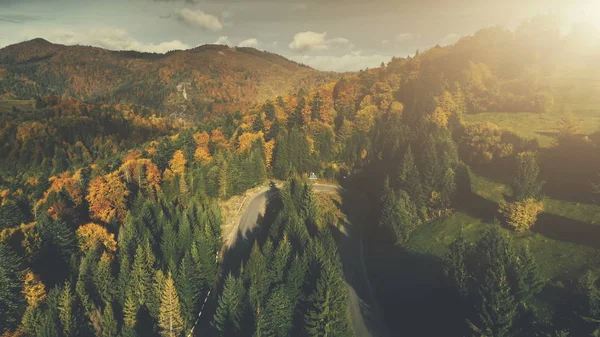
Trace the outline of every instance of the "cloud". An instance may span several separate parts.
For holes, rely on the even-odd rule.
[[[320,51],[327,50],[331,48],[347,47],[349,49],[353,48],[353,44],[350,44],[349,40],[341,37],[330,39],[326,39],[327,32],[319,33],[307,31],[306,32],[296,33],[292,41],[288,46],[292,50],[300,52],[313,51]]]
[[[184,8],[176,13],[176,18],[181,22],[187,25],[204,29],[210,30],[215,32],[222,30],[223,26],[218,17],[206,13],[200,10],[196,10]]]
[[[212,44],[223,45],[233,45],[233,43],[229,40],[227,36],[221,36]]]
[[[250,47],[255,48],[257,47],[259,43],[257,39],[255,38],[251,38],[242,41],[237,45],[240,47]]]
[[[447,35],[440,41],[440,45],[444,46],[453,44],[457,42],[459,40],[460,36],[457,34],[452,33]]]
[[[415,35],[414,37],[413,34],[409,33],[402,33],[397,35],[396,34],[395,40],[398,42],[404,42],[411,41],[415,39]]]
[[[294,61],[306,64],[316,69],[326,71],[337,71],[341,72],[348,71],[357,71],[361,69],[379,67],[382,62],[388,62],[393,56],[376,54],[368,55],[364,55],[359,51],[355,51],[341,56],[324,55],[320,56],[312,56],[308,55],[296,56],[291,57]]]
[[[112,50],[132,50],[144,52],[165,53],[172,50],[178,50],[189,49],[190,46],[178,40],[169,41],[158,43],[145,43],[135,40],[127,31],[117,28],[102,28],[98,29],[91,29],[86,31],[62,29],[26,29],[21,34],[21,39],[26,40],[41,37],[52,42],[67,45],[87,45],[99,47]]]
[[[30,22],[39,20],[39,18],[32,16],[27,15],[11,14],[0,14],[0,22],[4,22],[13,23],[17,24]]]

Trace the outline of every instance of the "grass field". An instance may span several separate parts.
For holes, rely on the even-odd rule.
[[[562,118],[563,114],[556,112],[547,113],[513,112],[486,112],[488,113],[468,114],[464,117],[466,123],[475,123],[490,122],[499,126],[500,128],[512,131],[524,137],[537,139],[541,147],[548,147],[552,145],[554,140],[553,135],[556,131],[556,122]],[[580,133],[588,135],[600,129],[600,106],[596,110],[590,107],[583,109],[573,109],[573,115],[581,121],[580,128]]]
[[[0,113],[8,112],[12,111],[13,107],[16,107],[22,110],[29,110],[33,108],[34,106],[35,101],[31,100],[0,100]]]
[[[546,211],[541,215],[535,227],[530,233],[520,234],[512,233],[511,238],[517,245],[529,245],[544,276],[557,282],[561,280],[576,280],[582,273],[600,260],[600,252],[595,249],[600,247],[600,210],[600,206],[582,204],[559,200],[545,199],[544,202]],[[446,253],[449,246],[461,231],[469,241],[475,242],[493,222],[497,214],[497,202],[503,199],[503,195],[510,192],[509,187],[486,178],[473,175],[473,190],[479,199],[466,209],[461,209],[450,216],[425,225],[413,235],[408,244],[408,250],[422,254],[431,254],[441,257]],[[507,228],[502,230],[508,232]]]

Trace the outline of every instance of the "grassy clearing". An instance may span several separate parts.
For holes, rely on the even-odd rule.
[[[541,147],[549,147],[553,144],[554,138],[553,136],[556,132],[556,122],[562,118],[563,114],[557,112],[545,113],[515,112],[486,112],[488,113],[470,114],[464,116],[466,123],[475,123],[490,122],[499,126],[500,128],[512,131],[524,137],[528,138],[537,139]],[[576,109],[570,110],[581,122],[580,126],[582,134],[588,135],[600,129],[600,107],[596,106],[596,110],[591,106],[585,109]]]
[[[12,111],[13,107],[15,107],[21,110],[29,110],[33,109],[35,102],[36,101],[30,100],[0,100],[0,113],[8,112]]]
[[[588,268],[600,260],[600,252],[591,246],[576,243],[553,239],[553,233],[537,232],[536,228],[532,232],[523,234],[511,234],[512,240],[518,245],[528,245],[534,254],[544,276],[550,279],[565,279],[572,280],[576,279]],[[408,250],[422,254],[430,254],[441,257],[446,253],[449,246],[461,231],[468,240],[475,242],[483,234],[487,227],[492,225],[493,219],[496,215],[494,209],[490,207],[488,217],[482,220],[481,213],[474,209],[459,210],[450,216],[425,225],[413,235],[408,244]],[[545,216],[537,223],[536,227],[545,228],[543,221],[551,221],[556,218],[560,219],[567,218],[565,227],[569,226],[570,221],[585,224],[600,224],[600,207],[595,205],[588,205],[552,199],[545,199]],[[502,199],[504,195],[510,192],[509,187],[486,178],[473,175],[473,189],[476,194],[489,202],[496,203]],[[566,232],[577,230],[573,228],[561,228]],[[503,229],[507,234],[509,230]]]

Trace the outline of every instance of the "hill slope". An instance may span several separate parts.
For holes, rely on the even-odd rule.
[[[207,45],[184,51],[175,51],[164,54],[153,54],[128,51],[112,51],[86,46],[68,46],[53,44],[41,38],[9,46],[0,50],[0,99],[27,99],[54,94],[72,96],[79,99],[92,99],[115,103],[124,102],[142,104],[172,113],[183,112],[203,114],[243,109],[254,103],[290,93],[300,88],[313,88],[335,77],[332,73],[322,73],[274,54],[249,48],[231,48],[219,45]]]

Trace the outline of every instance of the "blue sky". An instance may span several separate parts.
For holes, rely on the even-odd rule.
[[[38,37],[57,43],[92,45],[110,49],[131,49],[144,51],[163,52],[174,49],[184,49],[215,42],[236,46],[249,46],[271,51],[322,70],[346,71],[376,66],[394,56],[404,57],[437,44],[448,44],[481,28],[498,25],[513,29],[519,22],[538,14],[555,14],[563,16],[565,24],[580,20],[596,23],[600,21],[600,0],[478,0],[373,0],[369,1],[349,0],[159,0],[0,0],[0,47]]]

